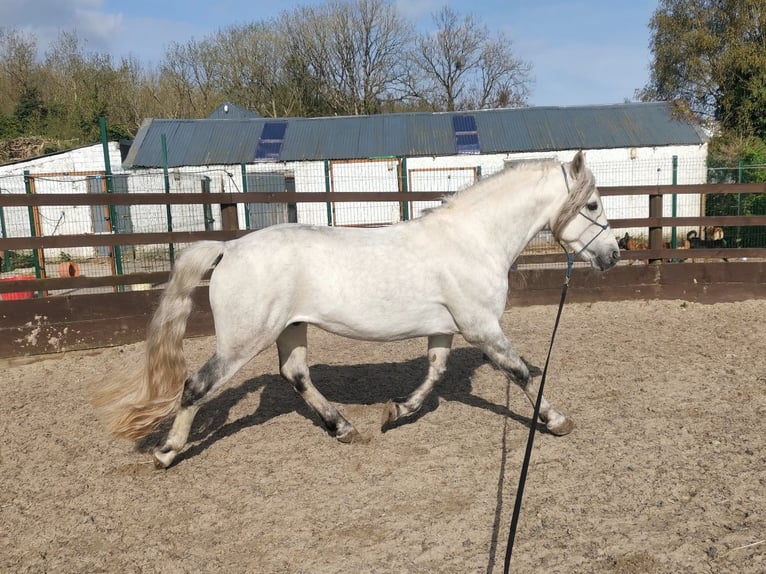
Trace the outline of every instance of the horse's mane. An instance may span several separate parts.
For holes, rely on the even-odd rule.
[[[498,179],[507,170],[520,169],[525,167],[541,169],[553,163],[558,164],[557,160],[550,158],[544,158],[540,159],[528,159],[507,161],[504,168],[483,177],[475,183],[466,186],[441,198],[442,204],[422,210],[421,217],[425,217],[449,208],[452,205],[460,201],[462,197],[470,190],[472,192],[481,188],[492,185],[495,179]]]
[[[554,220],[551,228],[554,238],[558,239],[563,229],[577,214],[586,204],[595,187],[595,179],[591,171],[581,164],[577,175],[573,174],[569,166],[560,163],[554,158],[514,160],[506,163],[504,168],[485,177],[476,183],[468,186],[450,195],[444,195],[441,205],[423,210],[422,217],[426,217],[448,208],[455,203],[469,190],[475,190],[484,186],[492,185],[494,179],[498,177],[507,170],[528,169],[537,169],[541,170],[555,166],[561,166],[566,172],[567,183],[569,191],[566,201]]]
[[[551,225],[551,231],[556,241],[560,240],[560,235],[564,228],[582,209],[588,201],[595,188],[595,178],[590,170],[583,163],[575,176],[567,166],[563,166],[567,178],[568,192],[567,199]]]

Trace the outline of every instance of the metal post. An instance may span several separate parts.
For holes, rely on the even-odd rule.
[[[242,161],[241,165],[242,193],[248,193],[248,188],[246,168],[246,164]],[[250,210],[249,206],[246,202],[244,205],[245,223],[245,228],[249,230],[250,228]]]
[[[214,219],[212,213],[212,206],[208,203],[203,203],[203,211],[204,227],[206,231],[211,231],[214,227]],[[201,193],[204,195],[210,193],[211,187],[211,179],[207,176],[203,176],[201,179]]]
[[[675,186],[678,184],[678,155],[672,155],[672,185]],[[671,232],[671,247],[676,250],[677,244],[677,227],[674,225]],[[677,194],[673,193],[672,196],[672,216],[673,218],[677,217]]]
[[[743,167],[744,169],[744,164],[743,160],[739,160],[738,165],[738,172],[737,183],[739,184],[743,183],[744,178]],[[742,194],[738,192],[737,197],[737,216],[742,216]],[[736,228],[736,235],[735,242],[736,246],[740,246],[741,227],[738,225]]]
[[[106,187],[107,194],[112,194],[114,190],[107,136],[106,121],[104,117],[100,117],[99,122],[105,169]],[[123,275],[121,246],[115,243],[113,246],[113,255],[115,263],[115,269],[116,275]],[[115,205],[111,204],[108,207],[111,231],[115,234],[119,233],[119,223]],[[118,285],[118,291],[124,291],[124,285]]]
[[[330,171],[330,164],[329,160],[324,160],[325,191],[326,193],[330,194],[332,190],[331,184]],[[327,224],[329,227],[333,225],[332,209],[332,205],[329,201],[326,204]]]
[[[166,134],[162,133],[161,137],[162,161],[164,178],[165,193],[170,195],[170,184],[168,168],[168,158],[166,138]],[[172,232],[173,228],[172,223],[172,206],[168,203],[166,204],[167,226],[168,232]],[[169,257],[171,268],[174,263],[174,246],[173,242],[169,242]]]
[[[409,191],[407,169],[407,157],[402,157],[399,164],[399,173],[400,183],[399,188],[402,193],[406,193]],[[404,221],[410,220],[410,202],[405,200],[402,204],[402,216]]]
[[[44,254],[42,249],[33,249],[33,264],[36,278],[40,279],[45,277],[45,272],[41,262],[44,260]],[[33,205],[28,206],[28,213],[30,225],[30,236],[33,237],[39,236],[37,232],[39,226],[38,218]],[[24,176],[25,192],[30,195],[34,193],[32,179],[29,170],[24,170]],[[41,294],[38,291],[38,296]]]
[[[0,233],[2,238],[5,239],[7,238],[7,232],[6,225],[3,208],[0,206]],[[2,271],[10,271],[10,256],[11,252],[7,250],[3,252],[2,263]]]

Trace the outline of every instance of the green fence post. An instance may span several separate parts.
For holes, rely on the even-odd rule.
[[[106,126],[106,121],[104,117],[99,117],[99,123],[104,160],[107,194],[112,194],[114,189],[108,145],[108,140]],[[118,276],[123,274],[121,246],[115,243],[112,247],[115,264],[115,271]],[[115,235],[119,233],[119,221],[117,215],[116,206],[113,204],[108,204],[111,231]],[[118,292],[124,292],[124,285],[118,285]]]
[[[678,184],[678,155],[672,155],[672,185],[675,186]],[[677,244],[677,229],[674,224],[671,231],[671,247],[676,250]],[[674,219],[677,215],[677,194],[673,193],[672,196],[672,216]]]
[[[400,170],[401,176],[401,183],[400,188],[403,194],[409,191],[408,187],[407,166],[407,158],[402,156],[401,161],[401,166]],[[409,220],[410,216],[409,209],[410,202],[406,200],[403,204],[403,220],[405,221]]]
[[[331,193],[330,169],[330,165],[329,160],[324,160],[325,191],[327,194]],[[332,209],[332,205],[329,201],[326,203],[327,225],[329,226],[333,226]]]
[[[241,165],[242,193],[248,193],[248,186],[247,179],[246,166],[245,162],[242,162]],[[248,204],[244,204],[245,224],[245,228],[249,230],[250,228],[250,210]]]
[[[37,249],[33,249],[33,264],[36,278],[40,279],[42,278],[39,254]],[[30,237],[37,237],[36,230],[34,212],[34,208],[30,205],[28,208],[28,214],[30,226]],[[29,170],[24,170],[24,182],[26,194],[31,195],[32,193]],[[37,294],[39,297],[42,293],[38,291]]]
[[[203,203],[203,211],[204,227],[206,231],[211,231],[214,227],[214,219],[212,213],[212,206],[208,203]],[[207,176],[203,176],[201,179],[201,190],[202,194],[209,194],[211,190],[211,179]]]
[[[166,138],[166,134],[162,133],[161,136],[162,162],[163,168],[165,193],[170,195],[170,184],[168,166],[168,158]],[[173,232],[172,217],[172,207],[170,203],[166,203],[167,227],[168,232]],[[174,256],[174,244],[171,240],[169,244],[169,258],[171,267],[173,266],[175,257]]]
[[[739,184],[743,183],[744,177],[743,169],[744,167],[744,160],[739,160],[738,164],[738,168],[737,183]],[[742,216],[742,194],[738,192],[737,197],[737,216]],[[736,228],[736,235],[735,242],[738,247],[741,242],[740,238],[741,230],[741,226],[738,225]]]
[[[0,206],[0,233],[3,239],[7,239],[7,232],[6,225],[3,208]],[[10,254],[11,252],[7,250],[3,252],[2,265],[2,271],[10,271]]]

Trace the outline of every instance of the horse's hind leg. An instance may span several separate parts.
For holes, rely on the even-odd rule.
[[[233,376],[240,367],[247,361],[249,357],[234,361],[222,359],[217,352],[195,373],[185,381],[180,407],[175,416],[171,429],[161,446],[157,447],[153,453],[156,468],[168,468],[187,441],[194,418],[200,406],[202,398],[215,388],[223,384]]]
[[[493,362],[511,376],[514,381],[523,389],[530,402],[534,405],[536,401],[539,387],[534,383],[526,365],[505,336],[498,324],[485,333],[463,333],[466,340],[480,348]],[[570,433],[574,428],[574,424],[571,419],[558,411],[543,397],[541,401],[540,414],[541,420],[546,423],[547,430],[555,435],[562,436]]]
[[[429,368],[426,380],[407,397],[388,402],[384,407],[381,419],[382,426],[393,422],[402,417],[409,416],[417,412],[421,407],[425,399],[429,395],[433,388],[441,379],[446,369],[447,360],[450,353],[453,335],[436,335],[428,338],[428,352]]]
[[[360,434],[341,414],[316,388],[311,381],[307,361],[307,323],[297,323],[287,327],[280,335],[277,341],[281,375],[287,380],[321,419],[326,429],[341,442],[348,443],[360,440]]]

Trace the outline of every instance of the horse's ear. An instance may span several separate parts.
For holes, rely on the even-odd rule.
[[[570,168],[572,173],[575,178],[579,176],[582,172],[585,165],[585,158],[583,153],[580,149],[574,157],[571,163]]]

